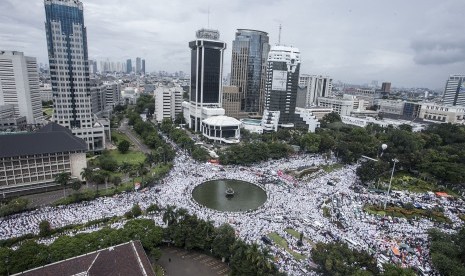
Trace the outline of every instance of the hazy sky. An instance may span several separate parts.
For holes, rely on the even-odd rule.
[[[99,60],[122,61],[139,56],[146,59],[147,71],[167,70],[171,72],[181,70],[189,73],[190,53],[187,42],[194,39],[196,30],[208,25],[208,6],[210,11],[210,27],[220,30],[222,40],[229,44],[225,56],[224,74],[229,73],[231,56],[230,47],[237,28],[249,28],[268,32],[272,46],[278,42],[278,25],[282,24],[282,43],[300,48],[302,58],[301,73],[328,74],[336,80],[357,84],[369,83],[373,80],[392,82],[393,86],[443,88],[449,74],[465,73],[465,37],[464,22],[465,0],[228,0],[84,0],[84,12],[88,35],[89,58]],[[44,25],[45,17],[43,0],[0,0],[0,49],[24,51],[26,55],[37,57],[39,62],[48,63]]]

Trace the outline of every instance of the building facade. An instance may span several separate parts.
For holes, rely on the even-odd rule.
[[[145,59],[142,59],[141,64],[141,73],[145,75],[146,74],[146,70],[145,65],[146,67],[145,63]]]
[[[127,59],[126,64],[126,73],[129,74],[132,72],[132,61],[131,59]]]
[[[139,74],[141,71],[141,67],[142,69],[141,64],[142,66],[141,62],[141,58],[139,57],[138,57],[136,59],[136,74]]]
[[[297,48],[284,46],[273,46],[270,50],[267,61],[266,83],[265,96],[264,116],[263,117],[264,124],[271,120],[269,114],[275,114],[275,116],[279,110],[279,119],[278,124],[282,127],[293,127],[296,118],[295,113],[300,66],[300,53]]]
[[[84,24],[83,5],[79,0],[44,0],[45,6],[46,20],[45,24],[50,68],[50,72],[53,95],[54,107],[54,113],[51,120],[69,129],[76,135],[84,139],[88,145],[89,151],[99,151],[105,149],[105,136],[103,126],[96,119],[92,113],[91,96],[86,28]]]
[[[183,89],[179,86],[171,87],[159,86],[154,90],[155,110],[154,115],[156,122],[160,123],[166,118],[173,120],[175,120],[176,116],[182,112],[182,103]]]
[[[196,32],[196,39],[188,43],[191,50],[191,77],[189,102],[183,102],[183,111],[186,122],[190,128],[196,131],[200,131],[201,121],[211,116],[224,115],[224,109],[222,109],[222,85],[223,63],[223,55],[227,44],[219,40],[220,35],[217,30],[203,29]]]
[[[423,120],[438,123],[454,123],[452,124],[460,123],[464,123],[465,107],[457,106],[449,106],[439,105],[432,103],[425,103],[422,104],[419,117]]]
[[[461,106],[465,106],[465,75],[450,75],[450,76],[446,84],[446,86],[443,95],[443,103],[446,105],[456,106],[457,105]]]
[[[246,29],[238,29],[235,36],[235,39],[232,44],[232,51],[231,72],[230,85],[239,87],[241,95],[241,111],[260,116],[263,112],[264,101],[267,59],[270,49],[268,33],[262,31]]]
[[[0,51],[0,106],[5,105],[10,105],[14,106],[15,113],[14,116],[25,116],[28,124],[35,124],[42,123],[43,119],[42,110],[42,104],[40,96],[40,92],[38,71],[36,59],[31,57],[26,57],[22,52],[12,51]]]
[[[48,186],[59,185],[53,182],[56,175],[63,172],[70,173],[71,177],[81,180],[81,170],[86,167],[86,156],[87,146],[85,141],[73,135],[71,131],[55,123],[50,123],[37,131],[32,133],[26,133],[6,135],[0,135],[0,191],[3,195],[14,194],[20,194],[29,190]]]
[[[299,87],[306,87],[305,100],[305,107],[317,106],[317,99],[320,97],[327,97],[331,96],[332,86],[332,80],[329,76],[315,75],[301,75],[299,78]]]
[[[239,87],[235,86],[223,86],[223,100],[222,107],[223,107],[225,111],[225,115],[228,116],[236,118],[240,118],[241,114],[241,94],[239,91]]]

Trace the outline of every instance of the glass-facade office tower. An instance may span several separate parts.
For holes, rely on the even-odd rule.
[[[465,106],[465,75],[450,75],[450,76],[446,84],[445,90],[443,96],[443,100],[445,105],[450,105],[454,106],[458,105],[461,106]]]
[[[131,59],[127,59],[126,64],[126,73],[129,74],[132,72],[132,63]]]
[[[299,81],[300,61],[300,51],[296,48],[284,46],[272,46],[268,56],[266,78],[265,101],[264,116],[262,120],[265,124],[274,118],[272,118],[279,111],[279,118],[278,125],[285,127],[294,125],[295,119],[295,111],[298,85]]]
[[[241,95],[241,111],[248,113],[262,114],[263,110],[264,102],[266,62],[270,48],[268,34],[262,31],[246,29],[238,29],[236,33],[235,39],[232,44],[231,78],[230,85],[239,87]]]
[[[142,59],[141,71],[145,76],[146,71],[145,66],[145,59]]]
[[[45,25],[50,68],[50,72],[53,95],[54,107],[53,121],[72,130],[73,133],[87,142],[90,150],[102,150],[104,147],[104,132],[103,128],[95,119],[91,111],[91,98],[86,28],[84,24],[83,7],[82,3],[78,0],[44,0],[46,19]]]
[[[136,74],[139,74],[141,71],[141,59],[142,58],[138,57],[136,59]]]
[[[199,112],[203,108],[221,108],[222,104],[222,84],[223,62],[223,55],[227,44],[219,40],[220,33],[216,30],[202,29],[196,32],[196,39],[188,43],[191,50],[191,75],[190,98],[191,109],[196,109],[190,111],[191,116],[189,125],[197,131],[200,126],[200,122],[203,117]]]

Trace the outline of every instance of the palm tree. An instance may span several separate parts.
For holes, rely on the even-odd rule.
[[[128,174],[132,169],[131,163],[130,165],[128,162],[123,162],[120,168],[123,173]]]
[[[84,168],[83,168],[80,174],[83,180],[84,178],[86,181],[87,189],[89,186],[89,184],[92,180],[95,175],[94,171],[90,168],[86,168],[88,167]]]
[[[110,172],[109,172],[105,170],[101,170],[100,173],[100,174],[104,179],[105,185],[105,189],[108,189],[108,180],[110,176]]]
[[[163,222],[167,224],[169,226],[173,224],[176,220],[176,218],[175,207],[171,205],[168,205],[163,215]]]
[[[64,196],[65,198],[66,196],[66,187],[68,183],[70,180],[70,173],[66,172],[61,172],[55,176],[55,182],[63,186]]]
[[[80,187],[81,189],[82,183],[80,180],[76,179],[74,179],[71,183],[71,187],[75,192],[79,191]]]

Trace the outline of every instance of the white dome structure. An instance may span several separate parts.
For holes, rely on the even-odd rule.
[[[242,123],[238,120],[232,117],[224,116],[214,116],[203,120],[201,126],[201,131],[204,137],[208,138],[208,139],[229,144],[235,143],[239,143],[240,139],[240,127]]]

